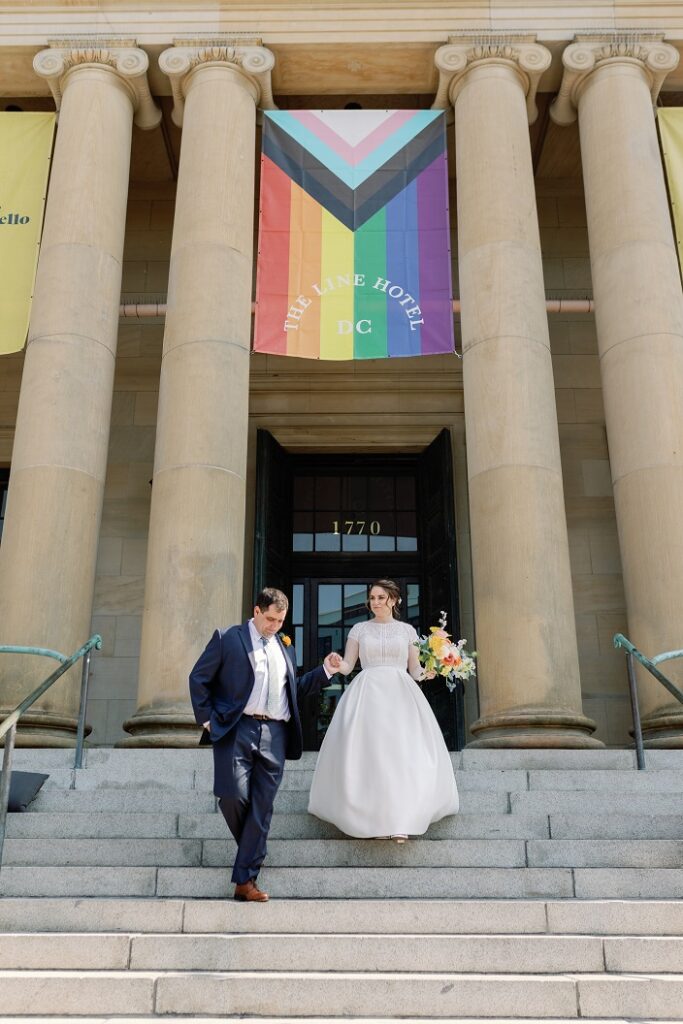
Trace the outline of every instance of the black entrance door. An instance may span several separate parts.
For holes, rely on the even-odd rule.
[[[457,635],[458,625],[450,438],[445,430],[421,456],[290,456],[267,432],[259,430],[254,589],[255,594],[264,585],[278,586],[291,595],[292,603],[286,627],[293,635],[299,669],[313,667],[332,649],[342,652],[351,625],[368,617],[365,601],[369,583],[384,576],[400,584],[403,597],[402,618],[424,631],[437,622],[441,609],[447,611],[450,631]],[[320,697],[308,700],[302,709],[305,749],[317,750],[348,680],[337,675]],[[423,686],[450,749],[460,749],[464,740],[462,694],[451,695],[441,680]]]

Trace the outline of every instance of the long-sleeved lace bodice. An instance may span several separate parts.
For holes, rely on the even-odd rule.
[[[385,623],[371,620],[354,625],[349,634],[340,671],[344,674],[349,674],[353,669],[360,653],[361,665],[364,670],[373,667],[392,667],[407,671],[416,680],[420,678],[423,670],[419,662],[417,649],[412,643],[418,638],[414,627],[409,624],[395,620]]]

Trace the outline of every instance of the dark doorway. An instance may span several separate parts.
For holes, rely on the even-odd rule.
[[[292,602],[286,628],[292,635],[300,670],[318,664],[329,650],[343,650],[351,625],[368,617],[364,603],[369,583],[380,577],[390,577],[400,584],[403,597],[402,618],[423,632],[436,623],[442,609],[448,614],[449,632],[459,635],[451,447],[449,433],[444,430],[420,456],[370,455],[321,456],[288,454],[267,431],[258,431],[257,464],[254,594],[264,585],[278,586],[291,595]],[[462,691],[450,694],[442,680],[421,684],[442,729],[449,749],[460,749],[465,744]],[[317,751],[336,706],[350,679],[336,676],[319,698],[307,700],[302,708],[305,748]]]

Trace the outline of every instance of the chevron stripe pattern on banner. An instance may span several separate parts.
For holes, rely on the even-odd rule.
[[[298,117],[285,115],[269,118],[273,128],[264,134],[263,152],[304,190],[351,230],[356,230],[412,181],[444,150],[442,112],[417,111],[385,140],[377,133],[379,144],[364,158],[353,164],[341,151],[317,139]],[[301,127],[302,138],[297,138],[291,131],[296,126]],[[355,111],[340,111],[345,115],[360,113]]]

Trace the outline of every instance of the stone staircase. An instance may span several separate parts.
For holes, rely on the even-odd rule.
[[[541,1019],[683,1020],[683,751],[648,751],[648,772],[635,772],[629,751],[468,751],[453,755],[461,797],[461,815],[435,824],[426,836],[399,847],[387,841],[352,841],[305,812],[315,754],[289,765],[276,805],[267,864],[259,879],[274,899],[265,906],[234,904],[228,870],[234,847],[211,793],[211,754],[205,750],[93,750],[78,773],[68,769],[70,751],[17,750],[15,767],[50,772],[50,778],[27,814],[11,816],[0,878],[0,1018],[151,1018],[155,1016],[288,1018]]]

